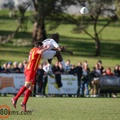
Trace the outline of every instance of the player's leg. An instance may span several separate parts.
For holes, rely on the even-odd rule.
[[[66,69],[65,63],[61,54],[60,51],[50,50],[45,51],[42,55],[42,59],[44,60],[48,59],[50,63],[49,62],[50,66],[52,61],[51,60],[55,55],[60,63],[61,62],[62,65],[64,70]]]
[[[61,54],[60,51],[52,50],[48,50],[44,52],[42,56],[43,59],[48,59],[49,64],[51,65],[52,63],[52,59],[55,55],[60,63],[61,62],[62,65],[64,70],[66,69],[65,63]]]
[[[27,87],[25,85],[21,87],[21,88],[15,97],[11,99],[12,105],[13,103],[14,108],[16,108],[17,101],[20,96],[27,90]]]
[[[26,112],[26,105],[29,98],[34,88],[34,85],[31,83],[27,83],[25,84],[29,86],[30,87],[26,90],[23,101],[21,104],[21,106],[24,112]]]
[[[51,59],[55,56],[56,52],[55,50],[47,50],[45,51],[44,51],[42,55],[42,59],[45,60]]]
[[[43,65],[46,61],[47,59],[49,64],[47,65],[48,67],[48,69],[44,69],[43,67],[43,69],[50,77],[55,78],[55,77],[52,73],[52,59],[56,53],[56,51],[52,50],[49,50],[45,51],[42,55]]]
[[[35,82],[35,78],[36,72],[32,71],[28,71],[26,77],[25,87],[26,86],[28,88],[25,93],[23,103],[22,101],[21,106],[24,112],[25,110],[26,112],[26,104],[33,90]]]
[[[66,68],[65,63],[61,54],[60,51],[56,51],[56,54],[55,55],[60,63],[62,64],[64,70],[66,70]]]
[[[34,82],[34,79],[36,72],[30,71],[28,72],[26,72],[25,75],[25,85],[20,89],[18,93],[15,97],[11,99],[13,105],[16,109],[16,104],[18,99],[24,92],[28,90],[28,88],[32,85],[30,84]]]

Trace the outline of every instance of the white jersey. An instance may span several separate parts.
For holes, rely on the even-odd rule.
[[[58,43],[53,39],[50,38],[46,39],[42,42],[44,46],[50,45],[50,46],[49,50],[50,49],[58,48],[59,47]]]

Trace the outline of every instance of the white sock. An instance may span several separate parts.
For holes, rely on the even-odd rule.
[[[61,61],[62,66],[64,70],[66,69],[65,62],[63,61],[65,60]]]
[[[43,70],[47,73],[48,73],[48,69],[45,68],[47,67],[43,67]]]
[[[49,64],[48,63],[49,70],[52,74],[52,66],[53,65]]]

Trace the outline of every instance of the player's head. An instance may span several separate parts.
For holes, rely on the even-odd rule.
[[[57,33],[55,33],[51,35],[52,40],[53,38],[58,44],[59,42],[59,34]]]
[[[35,43],[35,47],[38,47],[36,48],[41,47],[43,46],[43,43],[40,41],[39,41]]]

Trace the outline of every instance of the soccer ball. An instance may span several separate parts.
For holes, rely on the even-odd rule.
[[[88,14],[89,12],[87,7],[83,7],[80,9],[80,13],[84,15],[84,14]]]

